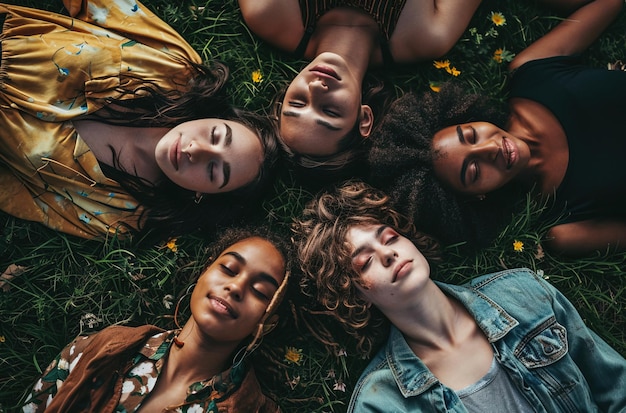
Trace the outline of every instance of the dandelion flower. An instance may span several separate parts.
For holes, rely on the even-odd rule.
[[[439,83],[434,82],[430,82],[429,85],[430,89],[435,92],[437,93],[440,92],[441,86],[440,87]]]
[[[459,76],[461,73],[462,72],[454,67],[449,67],[445,69],[449,74],[455,77]]]
[[[450,61],[448,60],[444,60],[446,61],[434,61],[433,64],[435,68],[440,69],[445,69],[449,68],[450,64]]]
[[[499,49],[496,49],[493,55],[492,59],[498,63],[502,63],[503,59],[502,60],[503,49],[501,48],[497,48]]]
[[[173,252],[177,252],[177,247],[176,243],[177,239],[176,238],[172,238],[167,242],[166,247]]]
[[[514,251],[518,252],[522,252],[524,249],[524,244],[522,241],[516,240],[513,243],[513,247]]]
[[[293,347],[286,347],[285,356],[284,358],[286,362],[293,363],[299,365],[301,362],[303,357],[302,353],[302,349],[297,349]]]
[[[251,76],[254,83],[259,83],[263,80],[263,76],[260,70],[256,70],[252,72]]]
[[[490,19],[495,26],[502,26],[506,24],[506,19],[502,13],[500,12],[491,12]]]

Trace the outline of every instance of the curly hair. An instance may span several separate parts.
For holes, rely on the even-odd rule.
[[[456,84],[448,83],[437,93],[430,91],[418,97],[409,93],[395,101],[377,129],[371,136],[371,147],[368,154],[369,174],[367,182],[386,191],[403,214],[412,217],[416,226],[447,244],[467,241],[466,247],[477,248],[484,246],[493,240],[511,214],[516,199],[521,199],[521,188],[512,183],[499,190],[490,193],[485,200],[480,201],[474,197],[457,195],[442,184],[434,173],[433,160],[437,155],[432,148],[432,138],[437,131],[452,125],[481,120],[502,126],[506,120],[507,114],[487,97],[477,94],[469,94]]]
[[[381,224],[389,225],[411,240],[429,262],[436,262],[439,257],[438,243],[433,238],[417,231],[406,218],[394,210],[388,196],[382,192],[360,181],[348,181],[333,190],[320,194],[306,206],[301,218],[293,224],[294,239],[304,277],[302,285],[303,292],[308,295],[315,296],[318,301],[343,327],[352,336],[357,340],[357,350],[368,356],[375,347],[383,341],[387,334],[386,326],[388,322],[379,310],[369,305],[361,296],[356,286],[363,286],[363,282],[353,269],[351,261],[352,246],[346,242],[346,237],[349,229],[358,225]]]
[[[356,176],[364,176],[366,168],[366,158],[369,139],[365,139],[361,136],[360,129],[361,116],[358,116],[352,128],[338,143],[339,152],[326,156],[317,156],[297,153],[290,149],[282,140],[280,136],[282,148],[286,153],[298,179],[306,185],[320,187],[320,183],[325,184]],[[363,82],[361,103],[368,105],[372,109],[375,129],[379,119],[385,112],[396,97],[393,88],[388,87],[385,81],[381,78],[368,73]],[[275,96],[273,108],[273,116],[280,124],[281,107],[287,88],[286,86]]]
[[[228,104],[224,88],[228,75],[228,67],[218,62],[213,62],[210,67],[188,62],[196,74],[181,90],[166,91],[151,82],[144,82],[141,88],[131,91],[120,90],[120,98],[107,100],[106,106],[93,116],[98,121],[115,124],[127,123],[142,127],[172,127],[186,121],[215,117],[238,122],[255,132],[261,143],[263,151],[263,162],[255,179],[244,186],[226,193],[205,195],[200,202],[196,202],[195,192],[181,187],[166,179],[155,185],[121,169],[116,165],[112,168],[102,165],[106,175],[115,180],[143,206],[139,220],[140,224],[139,235],[142,240],[159,240],[196,230],[213,231],[218,223],[230,222],[248,212],[254,210],[255,204],[269,184],[280,154],[276,124],[269,119],[248,111],[237,109]],[[129,100],[128,95],[141,96]]]

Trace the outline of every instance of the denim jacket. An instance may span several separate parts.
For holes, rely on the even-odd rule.
[[[528,269],[515,269],[479,277],[464,285],[459,286],[436,282],[447,295],[457,298],[472,315],[492,346],[494,354],[521,393],[538,412],[554,413],[561,412],[626,412],[626,360],[586,326],[573,306],[556,288]],[[411,350],[401,332],[393,326],[388,340],[361,375],[351,399],[348,412],[467,412],[456,393],[441,383]]]

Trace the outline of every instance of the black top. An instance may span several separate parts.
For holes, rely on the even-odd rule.
[[[526,98],[542,104],[558,119],[566,135],[569,147],[569,161],[564,179],[556,191],[554,208],[547,212],[550,217],[557,217],[565,211],[562,222],[575,222],[600,217],[626,217],[626,72],[588,67],[581,65],[577,57],[552,57],[528,62],[514,72],[510,84],[510,97]]]

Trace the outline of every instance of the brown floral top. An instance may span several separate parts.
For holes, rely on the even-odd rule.
[[[122,387],[121,397],[116,412],[134,412],[138,411],[142,403],[154,388],[164,363],[174,336],[178,330],[172,330],[156,334],[148,339],[144,345],[133,358],[132,364],[126,372]],[[23,407],[23,413],[43,412],[55,395],[82,356],[84,348],[88,345],[90,336],[80,336],[62,350],[62,351],[46,370],[42,377],[36,383],[27,402]],[[218,412],[217,403],[239,387],[245,376],[245,367],[241,364],[217,375],[205,381],[193,383],[188,389],[185,403],[172,411],[185,413],[206,412]]]

